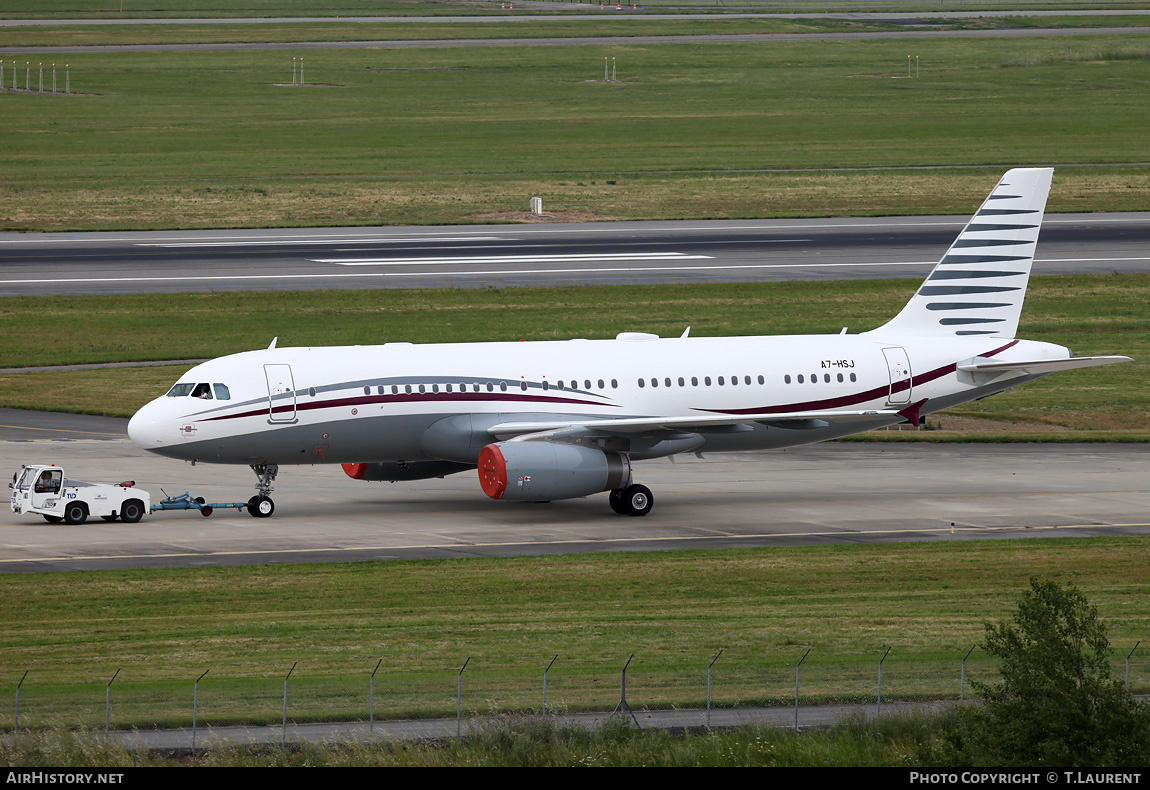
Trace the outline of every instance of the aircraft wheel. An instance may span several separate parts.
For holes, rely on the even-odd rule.
[[[611,508],[616,514],[623,515],[628,515],[624,499],[624,495],[625,489],[615,489],[610,491],[609,498],[609,503]]]
[[[143,503],[139,500],[128,500],[123,503],[120,515],[121,520],[126,523],[135,523],[140,521],[144,513],[144,508]]]
[[[82,524],[87,520],[89,513],[87,506],[82,502],[70,502],[65,506],[64,515],[64,522],[70,525],[78,525]]]
[[[45,520],[50,523],[57,524],[63,521],[62,517],[44,514],[42,514]]]
[[[632,485],[623,490],[622,497],[623,514],[635,517],[639,517],[647,515],[653,507],[653,495],[647,487],[640,485]]]
[[[271,516],[274,511],[274,504],[272,500],[265,496],[259,495],[253,497],[248,501],[247,506],[248,511],[251,516],[259,518],[263,518]]]

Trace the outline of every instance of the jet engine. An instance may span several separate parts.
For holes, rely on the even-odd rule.
[[[482,489],[490,498],[513,501],[546,501],[574,498],[624,487],[630,482],[630,461],[626,455],[578,446],[539,441],[529,442],[506,441],[487,445],[479,453],[479,478]]]

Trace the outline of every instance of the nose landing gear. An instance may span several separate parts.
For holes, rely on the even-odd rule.
[[[248,512],[252,517],[263,518],[270,517],[273,513],[275,508],[273,500],[268,496],[273,489],[272,485],[278,473],[278,464],[250,464],[252,470],[260,480],[255,486],[258,493],[249,500],[246,505]]]

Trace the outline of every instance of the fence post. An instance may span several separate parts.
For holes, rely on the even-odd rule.
[[[1126,657],[1125,662],[1125,689],[1128,694],[1129,692],[1129,674],[1130,658],[1137,649],[1140,644],[1140,639]]]
[[[882,681],[882,671],[883,663],[892,648],[888,647],[879,663],[878,672],[878,688],[877,711],[881,716],[881,703]]]
[[[553,664],[557,660],[558,654],[555,654],[551,661],[545,669],[543,676],[543,714],[546,715],[547,705],[547,695],[548,673]]]
[[[382,662],[382,657],[372,672],[369,681],[369,733],[373,735],[374,731],[374,678]]]
[[[965,672],[965,665],[968,658],[977,646],[977,643],[970,648],[962,660],[961,665],[960,688],[960,703],[964,702]]]
[[[282,731],[281,746],[286,746],[286,722],[287,700],[288,681],[298,662],[293,662],[293,665],[284,679],[283,688],[283,703],[282,726]]]
[[[723,649],[721,649],[712,660],[708,666],[707,673],[707,688],[706,711],[706,726],[710,729],[711,696],[712,674],[712,669],[713,665],[722,654]]]
[[[613,716],[621,711],[625,711],[630,714],[637,727],[642,728],[626,700],[626,674],[628,666],[633,658],[634,654],[632,653],[623,667],[621,674],[621,700],[611,714]]]
[[[21,679],[17,685],[15,701],[15,723],[14,730],[17,734],[19,731],[19,703],[20,689],[29,671],[26,669]]]
[[[457,678],[457,737],[461,736],[461,679],[464,671],[470,660],[470,656],[469,656],[459,671]]]
[[[799,726],[799,700],[800,678],[800,669],[801,665],[808,655],[812,648],[808,648],[804,655],[796,665],[795,688],[795,731],[798,732]]]
[[[106,714],[105,729],[106,735],[109,731],[110,725],[110,687],[118,675],[122,668],[117,668],[117,669],[113,676],[109,681],[106,687]]]
[[[206,675],[211,670],[207,670],[195,681],[194,688],[193,711],[192,746],[193,757],[196,749],[197,722],[198,708],[198,687],[199,683]]]

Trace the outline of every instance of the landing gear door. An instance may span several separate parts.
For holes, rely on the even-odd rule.
[[[293,423],[297,421],[296,393],[290,364],[264,364],[265,375],[268,387],[269,423]]]
[[[883,348],[883,353],[887,362],[890,380],[888,403],[892,405],[907,404],[911,403],[912,389],[912,376],[909,360],[905,349],[901,347]]]

